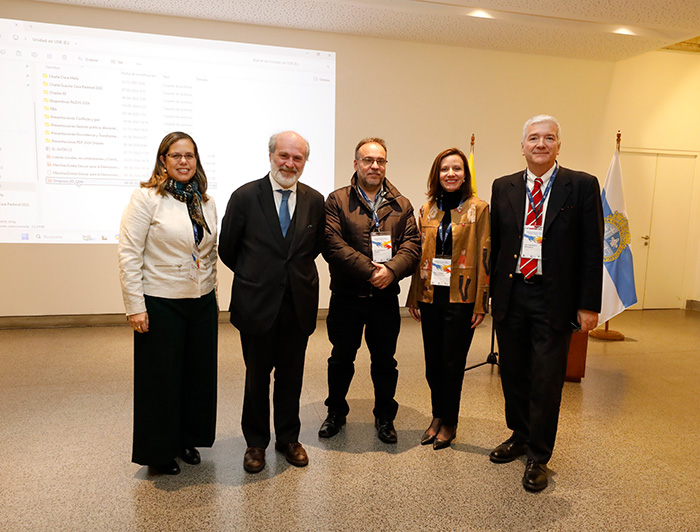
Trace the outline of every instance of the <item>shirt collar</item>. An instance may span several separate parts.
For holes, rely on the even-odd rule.
[[[538,177],[542,180],[542,188],[544,189],[547,185],[558,164],[555,160],[555,164],[541,176]],[[533,188],[535,179],[539,176],[535,176],[527,167],[527,186],[530,190]]]
[[[270,172],[269,177],[269,178],[273,191],[277,191],[278,190],[280,191],[289,190],[294,194],[296,194],[297,190],[298,181],[291,187],[286,189],[282,187],[279,183],[276,182]]]

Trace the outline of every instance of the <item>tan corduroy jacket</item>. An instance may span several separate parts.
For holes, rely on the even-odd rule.
[[[452,266],[450,278],[450,301],[454,303],[475,303],[474,313],[488,313],[490,248],[490,225],[488,204],[474,195],[457,208],[450,211],[452,222]],[[411,286],[407,301],[407,306],[416,307],[418,302],[433,303],[434,288],[431,284],[432,270],[432,262],[436,252],[437,232],[445,213],[439,209],[437,203],[432,200],[421,206],[418,224],[421,235],[422,251],[420,263],[412,278]]]

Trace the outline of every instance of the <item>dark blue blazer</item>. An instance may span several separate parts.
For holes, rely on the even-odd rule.
[[[593,175],[560,167],[551,189],[544,223],[542,271],[548,317],[554,328],[562,330],[577,322],[577,309],[599,312],[601,307],[603,254],[603,218],[599,182]],[[525,212],[526,189],[522,171],[495,180],[492,187],[491,206],[491,243],[492,249],[491,284],[492,314],[497,321],[503,319],[507,313],[513,279],[521,247]]]
[[[324,227],[324,198],[319,192],[301,183],[297,183],[297,200],[291,225],[286,238],[282,234],[269,177],[245,184],[232,193],[223,219],[218,251],[220,258],[234,273],[229,311],[231,323],[244,334],[263,334],[271,328],[281,306],[285,290],[289,288],[302,330],[309,335],[315,330],[319,297],[319,282],[315,259],[322,250]]]

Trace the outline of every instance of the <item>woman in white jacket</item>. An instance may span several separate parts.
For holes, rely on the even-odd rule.
[[[217,362],[218,308],[215,292],[216,270],[217,215],[214,201],[206,195],[207,181],[194,140],[186,133],[174,132],[165,136],[160,145],[152,175],[135,190],[122,218],[118,248],[121,285],[128,319],[134,333],[134,424],[132,462],[152,467],[158,473],[175,475],[181,472],[176,457],[190,464],[199,464],[201,459],[197,447],[211,447],[215,438]]]

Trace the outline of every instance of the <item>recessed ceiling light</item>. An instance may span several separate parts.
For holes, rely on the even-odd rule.
[[[490,19],[494,18],[491,14],[483,10],[474,10],[469,13],[468,12],[468,16],[479,18],[485,18]]]
[[[613,33],[624,35],[635,35],[637,34],[633,31],[627,28],[622,27],[615,30],[613,30]]]

